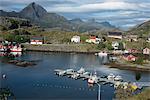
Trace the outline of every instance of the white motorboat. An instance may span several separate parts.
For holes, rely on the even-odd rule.
[[[0,48],[0,52],[2,52],[6,50],[4,48]]]
[[[6,52],[7,50],[7,48],[3,46],[0,45],[0,52]]]
[[[96,55],[101,56],[106,56],[109,55],[105,52],[100,52]]]
[[[115,76],[114,74],[109,74],[107,77],[108,80],[114,80]]]
[[[94,80],[90,78],[88,80],[89,85],[90,84],[94,84]]]
[[[118,75],[113,79],[116,81],[121,81],[122,79],[122,77]]]

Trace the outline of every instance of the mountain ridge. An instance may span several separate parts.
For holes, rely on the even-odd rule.
[[[2,10],[0,10],[0,16],[9,17],[15,17],[28,19],[33,23],[36,25],[40,26],[41,27],[50,28],[59,27],[63,29],[66,29],[71,31],[75,31],[84,32],[94,30],[100,30],[105,28],[106,29],[116,29],[116,27],[112,25],[108,22],[96,22],[95,19],[93,19],[89,21],[86,22],[81,20],[82,19],[70,20],[66,19],[65,17],[60,15],[56,13],[51,13],[46,11],[46,9],[44,9],[41,5],[37,4],[34,2],[31,3],[20,11],[21,12],[6,12]]]
[[[148,35],[149,34],[150,36],[150,20],[146,21],[138,25],[137,25],[129,30],[128,33],[133,34],[144,35]]]

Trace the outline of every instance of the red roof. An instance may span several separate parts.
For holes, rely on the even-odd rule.
[[[129,61],[134,61],[138,58],[136,56],[129,54],[131,55],[124,55],[124,59],[125,59]]]
[[[96,39],[96,36],[91,36],[90,39]]]

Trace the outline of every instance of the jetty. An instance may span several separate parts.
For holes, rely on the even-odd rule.
[[[66,76],[70,78],[77,79],[81,79],[88,80],[87,82],[91,84],[91,83],[94,84],[103,84],[101,85],[110,84],[112,87],[113,85],[115,89],[116,88],[121,85],[125,89],[130,85],[132,88],[136,90],[137,89],[142,89],[144,87],[148,87],[150,86],[150,82],[128,82],[123,80],[123,78],[119,78],[119,79],[115,77],[119,77],[117,76],[112,75],[104,76],[98,76],[95,74],[91,75],[93,74],[90,72],[85,71],[82,67],[80,70],[76,71],[73,69],[68,69],[64,70],[60,69],[56,69],[54,70],[57,75],[62,76]]]

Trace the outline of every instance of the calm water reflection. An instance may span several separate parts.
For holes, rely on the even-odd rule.
[[[38,61],[36,66],[35,66],[24,68],[9,64],[0,62],[0,73],[3,74],[3,73],[7,75],[7,78],[5,79],[0,78],[1,81],[0,86],[9,88],[13,93],[17,99],[18,100],[22,99],[39,100],[56,100],[54,99],[61,100],[85,100],[83,99],[90,100],[97,100],[97,91],[98,87],[96,85],[93,87],[89,87],[86,81],[80,80],[82,79],[76,80],[75,80],[65,77],[59,77],[54,74],[54,69],[58,68],[63,69],[72,68],[76,70],[77,70],[81,67],[83,67],[88,71],[94,72],[96,71],[98,75],[107,75],[110,73],[112,73],[116,75],[122,75],[123,78],[128,81],[148,81],[149,79],[150,74],[148,73],[140,73],[140,75],[132,71],[127,71],[116,69],[112,69],[105,67],[107,66],[102,65],[103,62],[107,62],[107,58],[101,58],[97,56],[90,54],[84,54],[62,53],[58,53],[38,52],[26,52],[21,56],[16,59],[25,60],[29,60]],[[114,96],[114,89],[108,85],[103,85],[101,91],[101,96],[102,100],[111,100]],[[2,58],[1,56],[1,60],[2,62]]]

